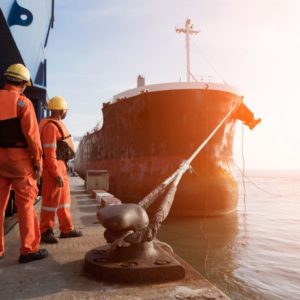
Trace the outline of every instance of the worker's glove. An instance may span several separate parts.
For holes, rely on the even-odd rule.
[[[39,183],[42,173],[42,169],[40,165],[36,165],[38,166],[34,166],[34,176],[38,183]]]

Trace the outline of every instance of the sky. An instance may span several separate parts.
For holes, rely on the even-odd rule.
[[[238,122],[236,128],[234,151],[234,161],[242,168],[242,153],[246,169],[300,169],[300,136],[299,132],[300,88],[300,0],[294,0],[101,0],[55,0],[55,28],[51,31],[47,50],[48,72],[47,76],[49,97],[62,94],[67,100],[70,107],[69,113],[65,122],[74,137],[83,135],[102,120],[101,106],[103,102],[108,102],[114,95],[136,86],[136,78],[138,74],[144,74],[147,84],[174,82],[185,79],[185,46],[184,35],[175,33],[175,27],[185,23],[187,17],[201,32],[191,37],[191,73],[200,76],[211,76],[216,83],[224,81],[242,91],[245,104],[263,121],[252,131]]]

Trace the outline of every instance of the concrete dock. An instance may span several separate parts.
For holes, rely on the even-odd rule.
[[[96,217],[97,202],[84,191],[83,181],[77,177],[71,177],[70,182],[72,198],[72,214],[75,227],[83,232],[83,238],[61,239],[57,245],[42,244],[42,248],[46,248],[49,252],[50,256],[46,259],[25,264],[18,264],[19,250],[19,231],[16,225],[5,237],[5,256],[0,262],[0,299],[125,299],[188,299],[192,300],[201,299],[230,299],[205,279],[192,267],[177,257],[186,269],[186,276],[183,280],[179,280],[167,283],[135,285],[126,285],[97,281],[83,272],[84,257],[86,252],[93,248],[106,244],[103,234],[104,229],[99,223]],[[57,228],[56,236],[60,235]],[[37,204],[38,211],[41,204]]]

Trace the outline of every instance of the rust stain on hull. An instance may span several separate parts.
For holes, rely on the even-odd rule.
[[[224,117],[235,103],[242,101],[242,97],[226,91],[203,89],[188,89],[184,90],[169,90],[144,93],[103,106],[103,125],[101,129],[85,136],[80,143],[75,164],[75,169],[83,179],[88,169],[104,169],[109,171],[110,177],[110,192],[125,202],[138,202],[179,167],[180,163],[192,154]],[[234,211],[237,205],[238,193],[237,183],[232,171],[232,153],[235,119],[231,117],[221,128],[193,162],[192,166],[194,171],[184,175],[179,185],[171,211],[172,215],[199,216],[208,216],[221,215]]]

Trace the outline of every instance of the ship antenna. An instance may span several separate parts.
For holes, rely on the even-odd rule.
[[[199,33],[199,30],[197,30],[193,29],[194,24],[191,24],[191,20],[187,18],[185,24],[184,28],[175,28],[177,34],[178,33],[183,33],[185,34],[186,48],[186,70],[187,82],[190,82],[190,74],[191,76],[190,67],[190,44],[189,46],[190,39],[190,35]]]

